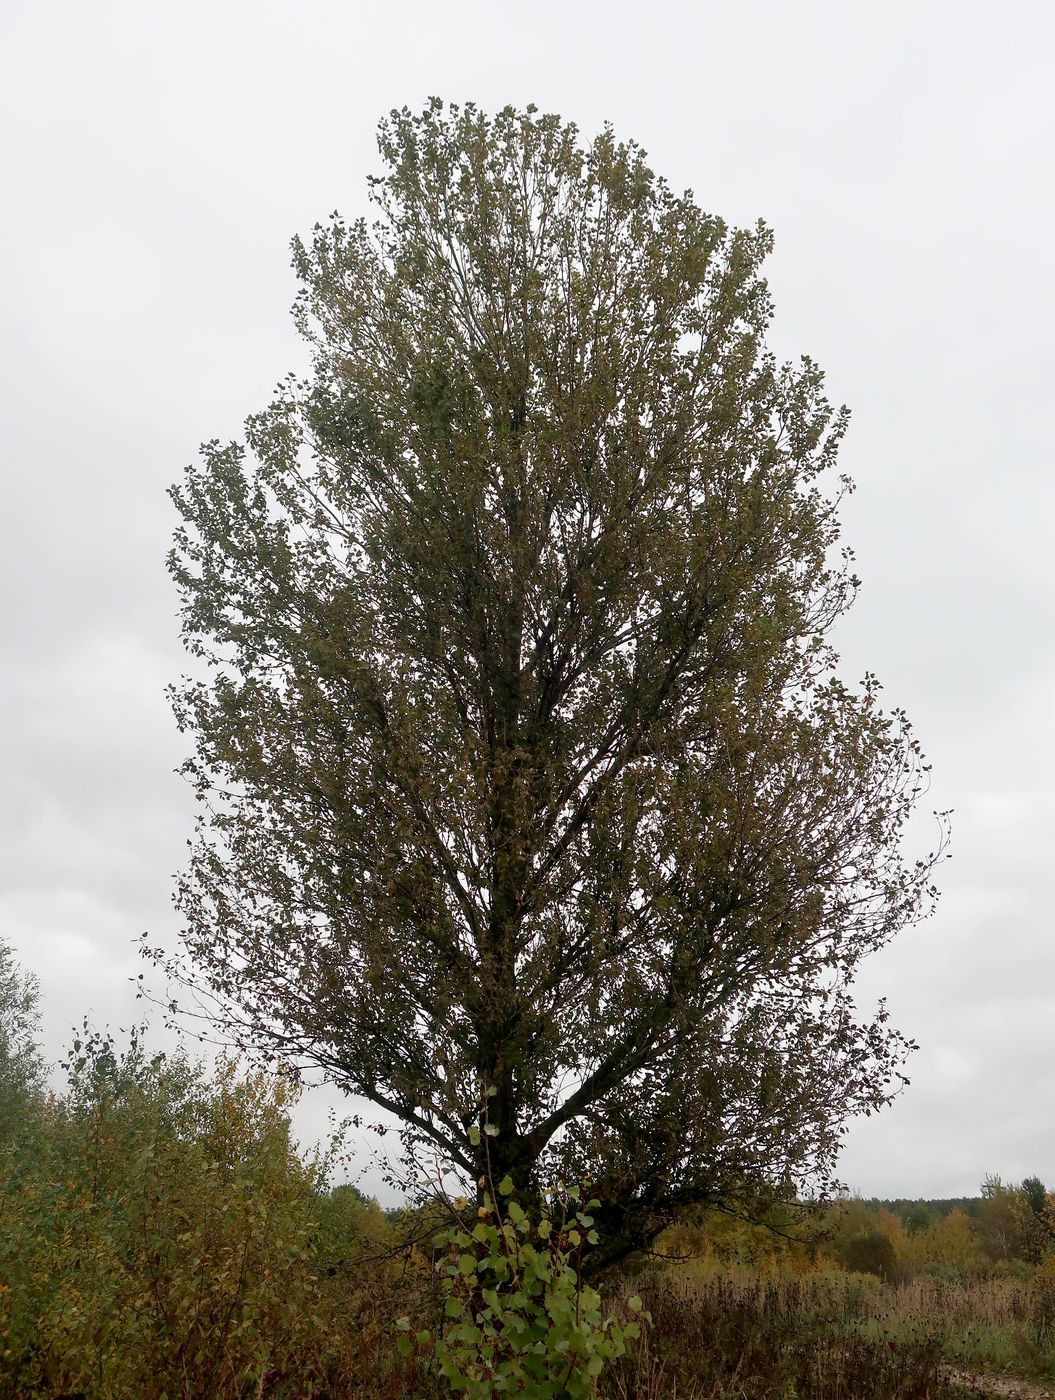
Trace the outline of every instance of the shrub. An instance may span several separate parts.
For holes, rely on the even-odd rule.
[[[532,1219],[513,1197],[513,1182],[506,1176],[472,1222],[464,1197],[450,1204],[454,1223],[436,1237],[445,1319],[436,1334],[425,1328],[415,1335],[418,1346],[433,1350],[436,1367],[452,1388],[472,1400],[507,1394],[530,1400],[574,1400],[597,1395],[597,1381],[606,1363],[625,1354],[626,1342],[640,1336],[637,1320],[619,1321],[602,1315],[600,1294],[582,1282],[579,1270],[581,1245],[598,1241],[590,1210],[597,1206],[593,1200],[579,1210],[579,1192],[570,1190]],[[404,1352],[411,1352],[410,1317],[400,1319]],[[628,1299],[629,1312],[641,1315],[640,1298]]]
[[[0,1397],[85,1391],[98,1400],[241,1396],[318,1393],[333,1362],[325,1344],[330,1334],[350,1327],[333,1316],[349,1290],[318,1288],[323,1208],[322,1163],[301,1162],[291,1143],[288,1109],[295,1089],[282,1075],[239,1075],[233,1064],[223,1062],[212,1080],[183,1056],[147,1058],[137,1041],[120,1057],[109,1038],[88,1033],[73,1046],[68,1096],[50,1101],[38,1124],[0,1159],[4,1196],[4,1230],[0,1242],[0,1332],[4,1333]],[[330,1211],[326,1251],[345,1253],[355,1222]]]
[[[895,1283],[899,1280],[901,1273],[895,1248],[889,1237],[880,1231],[875,1230],[851,1239],[845,1244],[842,1262],[848,1270],[874,1275],[888,1283]]]

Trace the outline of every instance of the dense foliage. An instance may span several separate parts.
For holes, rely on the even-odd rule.
[[[321,1290],[319,1275],[341,1256],[351,1264],[387,1235],[377,1206],[326,1190],[320,1163],[304,1163],[291,1148],[288,1117],[289,1087],[280,1077],[239,1076],[226,1064],[211,1079],[182,1056],[149,1058],[137,1043],[119,1055],[108,1038],[89,1033],[74,1043],[68,1092],[60,1097],[39,1095],[23,1104],[0,1155],[3,1228],[0,1250],[0,1396],[87,1394],[106,1400],[325,1394],[328,1383],[355,1375],[351,1304],[370,1284],[370,1266],[363,1262]]]
[[[508,1176],[496,1186],[489,1185],[490,1205],[470,1213],[465,1197],[448,1204],[454,1222],[435,1238],[441,1253],[437,1264],[444,1300],[444,1321],[435,1336],[423,1329],[415,1339],[433,1347],[440,1374],[467,1400],[491,1400],[492,1396],[515,1395],[524,1400],[590,1400],[607,1362],[626,1355],[627,1342],[639,1339],[640,1297],[629,1297],[630,1320],[621,1323],[602,1313],[600,1293],[583,1282],[578,1260],[585,1245],[597,1238],[591,1211],[599,1202],[582,1203],[575,1188],[546,1203],[533,1220],[513,1199],[514,1184]],[[410,1354],[410,1318],[401,1319],[403,1353]]]
[[[409,1137],[480,1181],[485,1163],[470,1136],[487,1098],[499,1176],[509,1173],[525,1203],[559,1178],[585,1182],[600,1201],[598,1267],[649,1243],[683,1207],[827,1179],[846,1117],[882,1106],[896,1087],[907,1043],[879,1016],[860,1020],[848,992],[857,963],[930,907],[932,858],[905,861],[900,841],[926,770],[903,713],[883,713],[874,677],[853,689],[838,681],[828,633],[856,591],[847,556],[838,554],[836,455],[847,417],[828,403],[816,365],[779,366],[765,344],[772,307],[760,267],[772,244],[767,229],[733,230],[654,176],[639,149],[604,132],[588,147],[557,117],[433,104],[382,122],[376,223],[334,221],[295,246],[298,324],[312,349],[312,369],[247,424],[247,445],[211,443],[172,494],[183,520],[170,564],[182,594],[185,642],[213,671],[176,689],[176,714],[197,745],[187,768],[206,806],[192,865],[179,889],[190,967],[169,969],[214,998],[216,1018],[243,1043],[304,1062],[404,1121]]]

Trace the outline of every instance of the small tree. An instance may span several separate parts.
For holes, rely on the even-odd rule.
[[[1043,1217],[1049,1208],[1049,1197],[1043,1181],[1037,1176],[1023,1178],[1020,1189],[1025,1201],[1033,1215],[1039,1218]]]
[[[1025,1188],[1003,1183],[998,1174],[985,1176],[982,1185],[978,1221],[978,1231],[982,1249],[991,1263],[1006,1263],[1014,1259],[1035,1261],[1039,1258],[1038,1223]]]
[[[9,1139],[15,1132],[31,1100],[43,1090],[44,1066],[37,1043],[39,1028],[39,985],[35,977],[19,968],[11,949],[0,940],[0,1144]]]
[[[183,520],[172,557],[188,647],[214,672],[175,691],[176,716],[197,743],[187,769],[206,807],[190,869],[178,888],[193,969],[169,968],[216,998],[215,1015],[244,1043],[297,1058],[403,1120],[412,1146],[430,1145],[479,1180],[482,1092],[495,1137],[493,1169],[528,1194],[559,1175],[588,1183],[603,1236],[598,1265],[650,1241],[681,1207],[828,1179],[845,1119],[887,1102],[908,1044],[878,1016],[860,1023],[847,990],[858,961],[928,909],[934,856],[906,864],[898,846],[926,770],[903,713],[883,714],[874,677],[852,690],[837,679],[828,633],[855,594],[848,554],[838,558],[834,464],[847,413],[831,409],[815,365],[779,366],[764,345],[772,305],[759,269],[772,244],[767,229],[732,230],[652,175],[640,149],[604,131],[587,149],[559,118],[508,109],[493,117],[433,101],[420,117],[397,111],[381,125],[377,223],[333,221],[293,248],[302,285],[295,316],[314,353],[311,376],[284,382],[272,407],[248,421],[248,445],[211,443],[172,494]]]
[[[909,1235],[913,1236],[926,1231],[934,1225],[934,1217],[930,1208],[927,1203],[921,1200],[906,1203],[901,1213],[901,1219]]]

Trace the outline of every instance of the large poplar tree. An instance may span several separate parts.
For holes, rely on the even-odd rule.
[[[600,1265],[647,1241],[683,1207],[828,1179],[845,1120],[889,1100],[908,1044],[878,1016],[860,1020],[848,993],[858,961],[928,909],[934,858],[904,859],[902,829],[926,780],[919,749],[901,712],[882,713],[873,677],[852,688],[837,679],[828,633],[855,593],[848,553],[838,554],[836,451],[845,429],[814,364],[779,365],[764,344],[772,303],[759,269],[772,244],[767,229],[733,230],[653,175],[640,149],[605,132],[587,146],[559,118],[508,109],[494,116],[433,101],[421,115],[395,111],[380,127],[375,222],[332,220],[295,248],[297,323],[312,349],[311,374],[285,380],[271,406],[247,422],[246,445],[210,443],[172,496],[183,518],[172,557],[188,647],[212,669],[176,689],[177,718],[197,743],[188,767],[206,806],[179,900],[195,981],[240,1040],[305,1064],[403,1120],[413,1145],[433,1147],[475,1180],[488,1167],[529,1193],[550,1177],[586,1179],[602,1201]]]

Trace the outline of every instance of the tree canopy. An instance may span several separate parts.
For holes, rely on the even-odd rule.
[[[244,1042],[303,1063],[403,1120],[412,1146],[431,1146],[475,1180],[489,1167],[527,1193],[549,1178],[586,1180],[602,1203],[600,1264],[648,1241],[683,1206],[828,1180],[845,1120],[887,1102],[910,1044],[877,1015],[860,1019],[849,992],[857,963],[930,908],[935,852],[917,861],[902,856],[902,829],[928,780],[905,714],[882,711],[876,678],[844,685],[828,635],[857,589],[849,552],[838,553],[836,454],[847,424],[812,361],[780,365],[765,345],[773,306],[760,268],[772,245],[767,228],[732,229],[651,173],[642,150],[605,130],[589,144],[556,116],[432,103],[420,114],[396,110],[380,126],[374,222],[332,219],[294,247],[297,325],[311,347],[311,373],[282,382],[271,406],[247,421],[246,444],[210,442],[172,495],[183,520],[171,558],[188,648],[211,669],[173,690],[179,723],[196,741],[187,769],[205,803],[190,865],[178,888],[190,980],[214,999],[214,1015]]]

